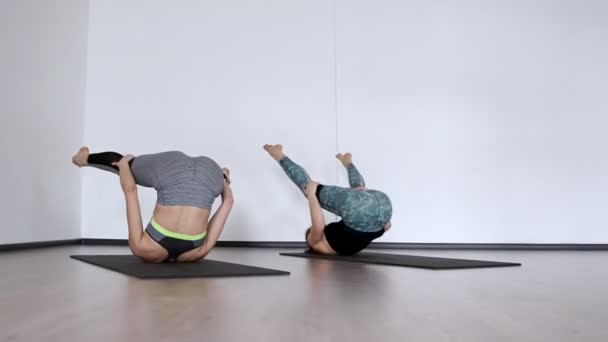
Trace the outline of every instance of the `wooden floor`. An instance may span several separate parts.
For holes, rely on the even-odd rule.
[[[412,254],[522,262],[524,267],[439,271],[291,258],[278,255],[279,249],[216,249],[209,258],[218,260],[288,270],[291,276],[171,280],[139,280],[70,259],[69,254],[127,254],[128,249],[120,247],[73,246],[5,253],[0,254],[0,341],[236,341],[312,341],[377,342],[400,341],[518,341],[603,341],[608,341],[608,252],[482,252],[406,251]]]

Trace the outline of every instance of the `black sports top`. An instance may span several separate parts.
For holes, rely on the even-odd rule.
[[[328,225],[325,227],[324,232],[326,239],[332,249],[340,255],[353,255],[364,249],[375,239],[381,237],[384,233],[384,228],[376,232],[363,232],[357,231],[347,226],[342,220]]]

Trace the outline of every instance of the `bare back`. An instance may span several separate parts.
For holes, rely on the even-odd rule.
[[[187,206],[165,206],[157,204],[154,211],[154,219],[162,226],[168,230],[177,233],[191,235],[197,235],[206,232],[210,215],[210,210]]]

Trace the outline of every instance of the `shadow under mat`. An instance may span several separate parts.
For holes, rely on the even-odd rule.
[[[420,268],[436,270],[477,268],[500,267],[521,266],[521,263],[501,262],[477,260],[457,259],[407,255],[398,254],[378,253],[362,252],[352,256],[342,256],[338,255],[332,256],[304,252],[306,253],[280,253],[280,255],[285,256],[319,259],[375,264],[397,266]]]

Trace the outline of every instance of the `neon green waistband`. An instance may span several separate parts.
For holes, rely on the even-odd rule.
[[[158,231],[160,233],[168,237],[172,237],[173,238],[182,240],[191,241],[201,240],[205,238],[207,234],[207,232],[206,231],[200,234],[194,235],[183,234],[170,231],[166,229],[156,222],[154,218],[152,218],[150,222],[154,229]]]

